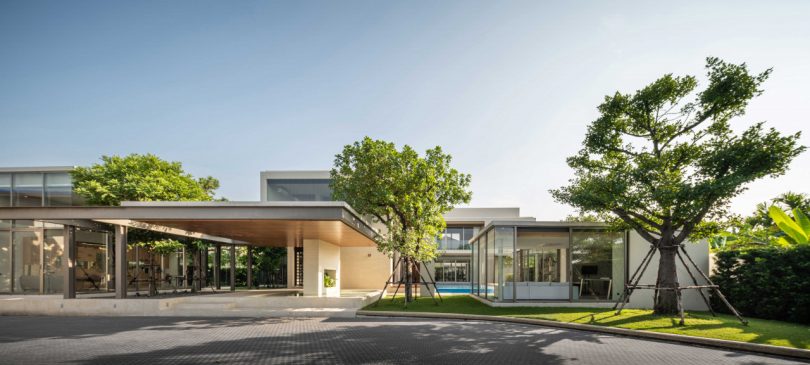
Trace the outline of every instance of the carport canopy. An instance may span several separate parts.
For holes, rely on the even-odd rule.
[[[83,206],[61,207],[24,207],[0,208],[0,219],[30,219],[56,221],[90,220],[193,237],[205,238],[222,242],[246,244],[263,247],[283,247],[300,246],[304,239],[319,239],[341,247],[362,246],[373,246],[376,231],[345,202],[124,202],[121,206],[113,207]]]

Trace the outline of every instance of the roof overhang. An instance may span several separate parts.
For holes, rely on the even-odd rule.
[[[341,246],[372,246],[376,231],[344,202],[134,202],[125,202],[119,207],[24,207],[0,208],[0,219],[78,220],[83,219],[112,223],[116,221],[129,221],[128,226],[147,225],[171,228],[194,234],[206,235],[244,242],[257,246],[273,246],[280,247],[300,245],[304,239],[319,239]]]

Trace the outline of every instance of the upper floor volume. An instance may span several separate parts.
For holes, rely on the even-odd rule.
[[[56,166],[54,167],[40,167],[0,168],[0,207],[25,207],[48,206],[74,206],[83,204],[82,198],[74,193],[70,172],[74,168],[70,166]]]

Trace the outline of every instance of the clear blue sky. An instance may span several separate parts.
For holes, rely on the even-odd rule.
[[[221,194],[233,200],[258,200],[260,169],[328,169],[341,147],[366,135],[424,149],[438,144],[453,155],[456,168],[473,175],[474,206],[519,206],[525,214],[555,221],[573,210],[553,202],[547,191],[563,184],[572,176],[563,159],[578,150],[586,127],[597,115],[595,108],[606,93],[634,91],[665,73],[702,75],[705,56],[718,56],[732,62],[747,62],[754,71],[775,67],[764,95],[754,101],[737,127],[764,120],[785,133],[807,129],[810,103],[810,2],[751,1],[637,2],[446,1],[290,2],[164,1],[7,1],[0,2],[0,166],[91,164],[102,154],[154,153],[166,159],[181,161],[193,175],[213,175],[222,181]],[[810,152],[796,160],[789,175],[753,184],[748,192],[732,202],[735,212],[748,213],[756,203],[788,190],[810,193]]]

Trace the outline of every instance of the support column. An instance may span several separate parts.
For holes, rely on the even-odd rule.
[[[222,248],[221,244],[216,244],[215,248],[214,263],[214,268],[213,272],[214,278],[214,285],[217,290],[221,289],[221,264]]]
[[[200,252],[201,257],[200,258],[200,289],[205,288],[208,284],[208,246],[205,246]]]
[[[75,226],[66,225],[64,228],[64,247],[62,264],[64,272],[63,277],[63,299],[74,299],[76,296],[75,278],[76,272],[76,242],[75,240],[76,230]]]
[[[252,289],[253,287],[253,256],[252,247],[250,246],[246,246],[247,262],[247,270],[246,274],[247,278],[247,285],[248,289]]]
[[[116,299],[123,299],[127,297],[127,227],[117,225],[114,227],[115,233],[115,295]]]
[[[185,289],[189,287],[188,285],[189,281],[188,272],[188,261],[187,250],[185,246],[182,249],[182,258],[183,282],[183,286],[181,286]]]
[[[286,276],[287,288],[295,288],[295,247],[287,247],[286,270]]]
[[[340,247],[322,240],[315,239],[313,240],[305,239],[303,242],[303,252],[304,256],[303,260],[304,272],[303,294],[306,296],[317,296],[340,297]],[[324,275],[328,275],[336,281],[334,287],[325,287],[324,279]]]
[[[105,273],[106,291],[114,290],[115,287],[113,278],[115,270],[114,264],[114,256],[115,248],[112,235],[109,233],[105,233],[104,236],[106,251]]]
[[[235,291],[236,279],[235,281],[236,269],[236,256],[235,245],[231,245],[229,248],[230,258],[230,291]]]

